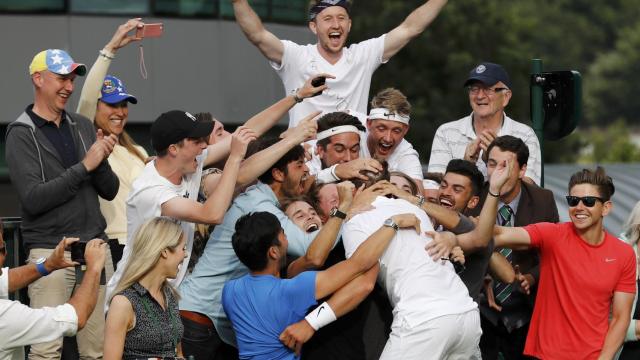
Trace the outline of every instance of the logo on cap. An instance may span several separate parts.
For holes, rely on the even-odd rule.
[[[116,89],[116,86],[111,79],[107,79],[104,81],[103,88],[103,92],[107,94],[113,93]]]
[[[196,121],[197,121],[196,117],[189,113],[190,112],[185,112],[185,115],[191,119],[191,120],[195,122]]]
[[[480,64],[482,65],[477,66],[475,71],[478,75],[479,74],[483,73],[486,69],[485,65]]]

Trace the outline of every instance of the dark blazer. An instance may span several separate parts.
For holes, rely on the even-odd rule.
[[[515,216],[514,226],[522,226],[542,222],[551,222],[556,223],[560,220],[552,191],[521,181],[521,194]],[[519,328],[529,322],[532,313],[537,287],[533,286],[530,296],[516,291],[512,294],[509,301],[503,305],[503,310],[498,312],[489,307],[485,297],[480,295],[480,313],[495,326],[500,319],[509,330]],[[519,250],[512,253],[512,263],[519,266],[523,274],[532,273],[537,285],[539,279],[539,256],[537,250]],[[471,215],[478,214],[487,196],[488,184],[486,184],[481,195],[480,204],[476,207]]]
[[[541,222],[550,222],[555,223],[559,222],[559,217],[557,207],[553,195],[551,191],[532,184],[521,182],[521,194],[515,216],[514,226],[519,227]],[[533,250],[513,251],[513,265],[520,265],[520,269],[523,274],[532,273],[536,279],[536,284],[539,279],[539,259],[537,251]],[[479,204],[468,213],[472,216],[478,216],[487,196],[488,188],[488,184],[486,184],[482,191]]]

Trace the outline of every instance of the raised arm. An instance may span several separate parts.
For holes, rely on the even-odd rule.
[[[204,204],[180,197],[176,197],[162,204],[162,215],[178,219],[197,223],[210,224],[217,224],[221,223],[232,199],[236,183],[240,165],[245,155],[248,143],[256,138],[255,133],[242,125],[232,135],[231,153],[225,165],[221,178],[218,183],[216,188],[211,192]]]
[[[328,78],[335,78],[331,75],[322,73],[309,78],[297,92],[295,96],[290,94],[254,116],[243,124],[254,131],[257,136],[261,136],[273,127],[291,108],[297,104],[296,97],[303,100],[314,95],[315,93],[323,91],[328,88],[326,84],[314,88],[310,81],[319,76],[324,76]],[[214,164],[224,159],[228,156],[232,139],[228,137],[223,140],[209,146],[208,151],[207,159],[205,159],[205,167]],[[312,119],[320,113],[314,113],[309,115]],[[308,140],[303,138],[298,143]],[[242,171],[240,176],[242,181],[243,176]]]
[[[381,226],[378,230],[368,237],[366,241],[359,246],[350,258],[318,273],[316,279],[316,299],[321,299],[333,293],[338,289],[342,287],[358,275],[365,272],[377,264],[380,257],[396,234],[396,232],[393,228],[386,226]],[[414,228],[419,234],[420,230],[420,220],[413,214],[400,214],[391,217],[396,224],[401,228]]]
[[[266,29],[258,16],[248,3],[248,0],[232,0],[233,4],[236,21],[249,41],[259,49],[266,58],[281,65],[284,49],[282,42],[272,33]]]
[[[98,99],[100,98],[100,91],[103,82],[106,76],[112,60],[118,50],[131,42],[141,40],[128,34],[131,30],[144,25],[140,18],[134,18],[119,26],[112,38],[99,53],[98,57],[88,73],[81,92],[80,98],[76,112],[86,117],[92,121],[94,121]]]
[[[103,241],[99,239],[93,239],[87,243],[85,251],[85,256],[87,267],[83,277],[82,282],[69,300],[68,303],[74,307],[78,318],[78,329],[82,329],[93,312],[96,305],[99,292],[100,280],[101,274],[104,266],[106,255],[106,248],[107,244]]]
[[[291,278],[306,270],[322,267],[328,255],[336,242],[343,219],[336,217],[331,217],[318,233],[303,256],[296,259],[289,266],[287,272],[287,277]],[[346,214],[349,210],[353,197],[353,192],[355,188],[353,183],[347,181],[337,184],[339,199],[338,210]]]
[[[416,9],[397,27],[387,34],[384,46],[383,61],[387,61],[404,47],[408,42],[422,33],[431,22],[435,19],[447,2],[447,0],[430,0]]]
[[[23,288],[43,276],[38,271],[35,264],[32,263],[8,270],[8,291],[13,292]],[[43,265],[48,272],[52,272],[56,270],[77,265],[76,263],[66,260],[64,256],[65,249],[73,243],[79,240],[78,238],[63,238],[56,247],[51,255],[46,260]]]

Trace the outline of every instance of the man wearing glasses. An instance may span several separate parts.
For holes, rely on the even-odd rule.
[[[521,227],[496,226],[494,232],[495,246],[507,246],[514,249],[537,248],[540,253],[540,279],[536,301],[525,347],[524,354],[545,359],[612,359],[622,343],[630,320],[635,291],[636,263],[633,249],[604,230],[603,219],[612,209],[611,197],[615,190],[612,179],[606,175],[604,168],[599,167],[594,171],[586,169],[574,174],[569,181],[569,195],[567,200],[571,222],[558,224],[539,223]]]
[[[540,145],[534,131],[528,126],[513,120],[505,114],[504,109],[508,105],[512,95],[510,79],[505,69],[499,64],[485,62],[478,65],[472,70],[464,84],[468,91],[469,100],[473,113],[461,119],[443,124],[437,130],[432,145],[428,171],[433,172],[444,173],[448,162],[452,159],[459,158],[474,162],[487,179],[487,168],[485,163],[488,145],[497,137],[503,135],[512,135],[523,140],[528,147],[530,152],[525,180],[531,182],[540,183],[541,167]]]

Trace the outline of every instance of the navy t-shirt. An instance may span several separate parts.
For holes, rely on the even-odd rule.
[[[315,297],[316,271],[306,271],[291,279],[282,279],[269,275],[253,275],[249,274],[226,283],[223,289],[222,298],[222,305],[233,326],[236,336],[240,359],[264,360],[269,359],[298,359],[292,351],[279,341],[279,336],[286,327],[303,319],[310,307],[317,304]]]

